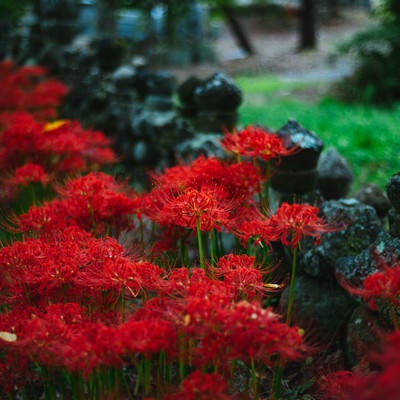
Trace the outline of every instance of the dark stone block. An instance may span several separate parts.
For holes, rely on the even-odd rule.
[[[328,151],[322,153],[319,159],[317,167],[318,173],[317,186],[324,198],[328,200],[346,197],[350,190],[353,179],[353,175],[349,166],[345,159],[339,155],[339,153],[332,147],[327,150]]]
[[[316,245],[312,239],[306,240],[302,243],[302,251],[299,256],[299,270],[310,276],[319,278],[324,280],[329,279],[334,279],[335,266],[338,260],[347,256],[356,256],[373,242],[383,230],[382,222],[376,213],[375,209],[354,199],[341,199],[339,200],[332,200],[323,202],[320,207],[320,215],[327,222],[342,228],[330,232],[324,233],[321,237],[320,243]]]
[[[272,176],[270,182],[273,189],[283,193],[298,194],[304,194],[312,191],[316,188],[317,173],[317,169],[305,170],[296,170],[278,169]]]
[[[392,236],[400,238],[400,215],[395,209],[391,209],[388,213],[389,223],[389,231]]]
[[[323,142],[312,132],[307,130],[294,120],[288,120],[286,124],[279,129],[277,133],[283,140],[286,147],[290,149],[294,147],[298,148],[297,152],[289,157],[283,157],[279,166],[280,170],[310,170],[316,168],[320,154],[324,146]]]
[[[390,178],[390,179],[386,186],[386,191],[390,201],[392,205],[396,210],[400,212],[400,172],[395,174]]]
[[[346,323],[349,316],[356,305],[353,299],[340,287],[334,282],[324,282],[305,276],[298,276],[295,282],[295,295],[293,312],[294,322],[303,325],[307,324],[318,327],[318,333],[320,340],[331,340],[334,335],[338,334],[340,327]],[[282,310],[286,310],[288,299],[288,287],[286,287],[282,294],[280,303]]]
[[[371,205],[376,210],[379,217],[381,218],[386,217],[391,206],[391,204],[388,198],[384,192],[376,185],[371,183],[364,186],[358,192],[354,194],[354,198],[365,204]]]
[[[199,86],[195,89],[194,96],[195,103],[199,110],[220,111],[235,111],[242,102],[242,95],[241,91],[232,79],[222,73],[218,72],[207,79]]]

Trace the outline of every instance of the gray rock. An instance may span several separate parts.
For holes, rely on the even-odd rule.
[[[372,206],[376,211],[379,217],[382,218],[386,217],[391,206],[391,204],[385,192],[380,189],[377,185],[371,183],[367,184],[354,194],[354,198],[365,204]]]
[[[177,144],[175,148],[176,153],[178,158],[186,159],[191,158],[196,158],[203,155],[210,157],[224,158],[224,153],[220,146],[221,134],[205,133],[196,133],[193,138],[189,139]]]
[[[353,174],[346,160],[339,154],[335,148],[331,147],[324,152],[320,156],[317,166],[318,177],[317,182],[317,187],[324,198],[328,200],[346,197],[350,190],[353,179]]]
[[[147,88],[149,93],[154,94],[162,95],[170,97],[176,89],[177,84],[175,76],[171,73],[167,71],[160,71],[156,72],[150,73],[147,79]]]
[[[196,105],[194,95],[196,88],[200,86],[202,82],[202,79],[192,76],[185,80],[178,88],[177,92],[181,105],[181,113],[185,116],[189,117],[194,118],[196,114]]]
[[[312,192],[316,189],[317,173],[316,167],[319,157],[324,145],[322,141],[313,133],[304,128],[296,120],[288,120],[287,123],[278,130],[277,135],[281,137],[285,145],[289,149],[297,148],[292,155],[282,158],[276,171],[271,178],[271,188],[277,192],[301,195]]]
[[[290,149],[296,146],[298,150],[295,154],[287,157],[283,157],[280,166],[279,170],[292,170],[296,171],[301,170],[311,170],[316,168],[322,149],[323,151],[324,144],[320,138],[314,133],[301,126],[297,121],[290,119],[276,132],[284,141],[286,147]]]
[[[391,265],[400,259],[400,238],[394,238],[385,231],[381,231],[371,243],[365,246],[359,253],[353,256],[349,255],[338,260],[335,267],[335,274],[339,283],[345,282],[344,287],[346,284],[361,285],[366,277],[380,270],[380,265],[383,263]]]
[[[345,324],[352,310],[356,304],[348,294],[334,282],[325,282],[305,276],[300,276],[296,278],[295,287],[295,293],[293,313],[294,322],[305,328],[317,327],[316,333],[323,340],[331,341],[333,337],[339,335],[341,327]],[[281,296],[280,304],[283,313],[287,308],[289,287],[286,287]]]
[[[388,214],[389,224],[389,228],[390,234],[394,237],[400,237],[400,213],[396,210],[393,208],[389,210]]]
[[[343,225],[343,229],[341,229],[323,234],[319,244],[315,245],[312,240],[307,240],[302,246],[302,251],[299,257],[299,269],[310,276],[319,278],[325,280],[333,279],[336,264],[339,259],[346,256],[356,256],[373,242],[383,229],[382,223],[373,207],[361,203],[354,199],[342,199],[338,200],[332,200],[323,202],[320,207],[320,214],[325,221],[334,223],[339,225]]]
[[[220,72],[217,72],[203,82],[201,85],[197,86],[194,92],[194,100],[199,110],[220,111],[233,111],[237,109],[242,102],[242,92],[232,79]]]
[[[386,191],[393,208],[400,212],[400,172],[393,175],[388,182],[386,186]]]
[[[379,343],[376,337],[384,332],[387,328],[379,318],[379,316],[371,311],[363,305],[358,305],[353,311],[347,324],[345,343],[345,350],[346,360],[350,368],[356,366],[359,362],[365,358],[365,354],[369,353],[372,349],[376,349]]]

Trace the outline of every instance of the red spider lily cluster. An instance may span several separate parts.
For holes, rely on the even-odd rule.
[[[397,399],[400,392],[399,376],[400,368],[400,333],[399,328],[400,264],[394,257],[390,257],[392,262],[388,263],[376,254],[377,270],[366,277],[362,282],[357,284],[341,280],[341,285],[350,293],[361,298],[372,311],[380,313],[390,320],[393,331],[388,328],[384,331],[379,332],[375,348],[370,350],[352,371],[338,371],[321,379],[321,385],[325,398],[329,400],[344,400],[356,398],[362,400]]]
[[[268,217],[256,211],[255,178],[249,178],[247,171],[258,172],[251,164],[236,165],[201,157],[189,165],[176,166],[155,177],[153,191],[140,194],[132,192],[128,186],[101,172],[94,172],[68,180],[57,188],[56,196],[40,205],[32,205],[27,212],[13,215],[9,229],[21,237],[0,250],[0,291],[2,310],[0,317],[0,345],[5,356],[0,367],[0,381],[5,394],[38,382],[32,365],[39,365],[41,370],[64,371],[80,377],[81,389],[101,371],[103,380],[110,370],[131,368],[137,381],[123,389],[132,393],[171,398],[190,398],[189,392],[194,389],[197,398],[205,398],[211,389],[221,398],[234,398],[228,383],[239,361],[255,374],[256,369],[272,371],[278,359],[280,364],[302,360],[309,350],[298,327],[285,324],[272,306],[265,305],[274,297],[279,284],[270,283],[273,267],[255,255],[225,251],[220,235],[227,234],[237,237],[238,226],[248,220],[273,227],[279,218],[283,225],[272,236],[262,235],[263,242],[280,240],[289,244],[305,235],[316,236],[326,228],[313,206],[283,204],[276,214]],[[198,255],[191,245],[200,231],[200,236],[213,233],[216,248],[203,270],[197,266]],[[119,390],[111,381],[102,390],[112,392]],[[248,396],[256,390],[253,383]],[[160,384],[154,389],[155,376]]]
[[[222,145],[225,150],[240,159],[242,157],[259,158],[265,161],[269,161],[275,159],[278,163],[281,157],[291,155],[297,151],[296,147],[289,148],[283,143],[283,139],[274,133],[268,131],[261,127],[250,125],[237,133],[236,129],[233,133],[226,132],[221,142]]]
[[[374,364],[375,368],[371,371],[339,371],[325,378],[322,383],[324,398],[328,400],[348,400],[355,399],[366,400],[395,399],[399,398],[400,388],[399,376],[400,368],[400,332],[397,330],[385,337],[381,353],[375,352],[368,355],[368,361]]]
[[[42,66],[32,66],[18,67],[12,60],[7,60],[0,63],[0,84],[2,95],[0,99],[1,125],[7,122],[7,114],[19,111],[25,111],[34,115],[38,119],[46,119],[57,117],[57,108],[60,104],[62,97],[65,96],[68,90],[64,84],[57,80],[47,77],[47,72]]]
[[[116,159],[102,133],[85,130],[76,121],[42,120],[47,113],[36,113],[51,103],[54,111],[61,97],[47,95],[46,103],[28,101],[28,95],[45,75],[38,70],[18,70],[6,62],[0,69],[12,99],[21,91],[27,94],[23,101],[10,101],[6,113],[1,114],[0,165],[5,173],[1,176],[2,196],[12,200],[15,186],[29,190],[38,185],[52,185],[51,197],[37,203],[32,196],[26,210],[14,209],[3,222],[3,236],[7,235],[0,252],[0,396],[12,399],[58,398],[91,399],[240,399],[279,398],[281,390],[274,392],[277,379],[287,366],[300,365],[313,349],[306,341],[307,334],[284,315],[290,311],[276,308],[277,300],[288,279],[269,260],[270,252],[277,243],[287,247],[293,256],[293,265],[302,240],[310,237],[317,242],[323,234],[339,228],[321,219],[317,206],[306,204],[280,204],[275,212],[265,209],[269,174],[261,163],[276,162],[298,150],[288,149],[278,136],[263,129],[251,126],[239,132],[225,133],[221,146],[237,156],[235,160],[200,157],[187,164],[177,165],[151,176],[153,188],[145,193],[136,193],[125,183],[98,169]],[[353,393],[345,372],[326,379],[324,393],[334,399],[338,391]],[[372,386],[385,379],[396,363],[387,355],[374,361],[382,366],[382,372],[360,377]],[[386,295],[382,283],[380,292],[374,285],[374,295],[393,300],[396,294]],[[292,268],[291,288],[296,268]],[[395,336],[388,343],[394,346]],[[241,384],[234,383],[239,375]]]
[[[0,176],[0,200],[3,204],[18,201],[18,196],[27,197],[28,195],[24,189],[36,182],[42,189],[54,182],[61,181],[67,177],[98,169],[103,166],[115,162],[116,157],[110,146],[110,140],[101,132],[84,129],[77,121],[56,120],[58,113],[57,109],[68,90],[61,82],[47,77],[46,72],[42,67],[35,66],[17,68],[12,62],[4,61],[0,65],[0,85],[2,93],[0,104],[0,168],[2,172]]]

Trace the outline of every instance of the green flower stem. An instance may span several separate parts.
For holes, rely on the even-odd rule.
[[[275,368],[274,369],[272,386],[273,394],[273,400],[277,400],[281,398],[282,384],[282,380],[284,369],[280,364],[280,357],[278,357]]]
[[[295,279],[296,275],[297,261],[297,246],[293,248],[292,255],[292,266],[290,284],[289,288],[288,303],[287,311],[286,316],[286,323],[289,327],[292,322],[292,316],[294,300]],[[273,393],[273,398],[276,400],[280,399],[281,395],[282,387],[282,380],[284,368],[281,364],[281,358],[278,356],[274,370],[273,381],[272,385]]]
[[[126,378],[126,375],[123,370],[121,374],[122,384],[124,385],[125,389],[125,394],[127,395],[127,399],[129,400],[133,400],[133,399],[128,382]]]
[[[292,266],[290,282],[289,290],[288,303],[286,318],[286,323],[289,327],[290,326],[292,322],[292,315],[294,302],[295,282],[296,275],[297,261],[297,247],[296,245],[293,249],[292,256]]]
[[[264,203],[262,185],[261,180],[258,180],[257,187],[258,185],[258,190],[259,202],[260,208],[263,213],[264,209]],[[253,162],[254,167],[258,169],[258,164],[256,159],[254,159]]]
[[[144,357],[144,393],[145,395],[149,395],[151,390],[151,359]]]
[[[144,236],[144,227],[143,220],[141,217],[139,220],[140,238],[141,248],[142,246],[142,248],[143,253],[145,249]]]
[[[198,244],[199,256],[200,266],[203,270],[205,269],[204,260],[204,256],[202,240],[202,234],[201,229],[200,220],[199,216],[196,216],[196,224],[197,234]]]
[[[224,255],[225,254],[223,241],[222,232],[216,231],[215,233],[217,241],[217,256],[218,258]]]
[[[72,382],[72,391],[74,399],[79,400],[83,400],[84,398],[84,382],[82,377],[78,372],[74,372],[76,373],[73,373],[71,378]]]
[[[256,399],[258,398],[258,384],[256,372],[254,358],[251,358],[251,372],[252,380],[253,394],[253,398]]]
[[[398,319],[396,311],[394,304],[389,304],[389,311],[393,326],[396,331],[397,329],[398,331],[399,327]]]
[[[271,163],[272,162],[268,161],[266,163],[266,178],[264,190],[264,203],[263,205],[266,212],[268,210],[270,205],[269,202],[269,192],[271,173]]]
[[[209,234],[210,250],[210,255],[211,263],[214,267],[215,264],[216,258],[216,240],[215,235],[213,230],[210,230]]]

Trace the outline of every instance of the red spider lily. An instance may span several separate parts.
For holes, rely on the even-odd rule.
[[[233,287],[234,287],[237,292],[237,299],[255,300],[270,291],[264,283],[263,279],[266,274],[271,271],[262,270],[261,266],[256,264],[254,256],[228,254],[219,259],[217,263],[217,267],[213,268],[213,273],[215,277],[223,277],[224,282]]]
[[[281,360],[298,360],[304,357],[308,349],[304,344],[302,336],[297,327],[290,327],[280,321],[280,316],[273,312],[271,308],[265,309],[257,302],[253,302],[241,301],[233,306],[233,308],[225,315],[224,322],[226,343],[229,343],[230,350],[228,356],[232,359],[238,359],[246,361],[254,360],[272,366],[274,365],[275,356],[279,356]]]
[[[53,232],[49,235],[35,239],[28,239],[23,242],[16,242],[9,246],[3,247],[0,252],[0,264],[2,272],[0,278],[3,304],[15,305],[19,303],[24,304],[46,304],[50,302],[67,301],[93,302],[98,301],[100,306],[107,307],[124,294],[125,290],[135,293],[144,285],[149,284],[151,289],[161,273],[158,267],[134,262],[126,259],[124,255],[124,250],[115,239],[110,238],[102,239],[96,239],[88,233],[76,227],[69,227],[60,232]],[[109,297],[103,296],[105,291],[109,291]]]
[[[375,311],[377,310],[377,305],[375,301],[382,300],[395,307],[400,307],[400,264],[396,261],[391,265],[386,264],[385,261],[377,256],[377,263],[378,271],[375,272],[367,276],[362,283],[362,287],[356,287],[346,282],[339,277],[341,285],[350,293],[360,297],[365,301],[367,301],[370,308]]]
[[[68,91],[67,87],[57,80],[46,77],[47,71],[43,68],[39,66],[33,66],[17,67],[11,60],[7,60],[0,63],[0,85],[2,94],[0,102],[0,111],[11,111],[26,110],[34,114],[40,118],[54,118],[57,114],[56,109],[60,104],[62,99]]]
[[[207,400],[211,399],[222,400],[229,400],[234,398],[229,394],[228,387],[225,379],[220,375],[216,373],[204,373],[197,371],[195,371],[185,378],[185,379],[181,384],[179,391],[171,395],[166,396],[164,400]]]
[[[84,176],[67,181],[64,186],[59,188],[58,191],[64,198],[64,203],[69,212],[70,218],[75,220],[79,226],[97,233],[107,231],[107,227],[113,227],[117,228],[117,233],[123,229],[128,229],[132,227],[132,221],[130,216],[134,214],[137,209],[137,200],[131,199],[134,195],[125,184],[119,183],[111,176],[100,172],[95,173],[93,172]]]
[[[123,184],[117,182],[112,176],[99,172],[97,173],[90,173],[82,177],[71,179],[62,187],[58,187],[57,191],[63,198],[50,201],[38,207],[31,207],[26,213],[16,217],[17,230],[24,232],[44,233],[70,225],[76,225],[99,236],[113,233],[117,237],[122,231],[132,229],[133,225],[132,215],[138,210],[138,201],[135,195]]]
[[[263,128],[251,125],[250,125],[239,132],[235,131],[232,134],[225,130],[224,137],[221,141],[222,146],[228,151],[238,156],[242,156],[255,158],[258,157],[265,161],[269,161],[275,159],[279,162],[280,157],[293,154],[298,149],[294,148],[289,149],[285,147],[282,139],[274,133],[269,132]]]
[[[15,312],[4,312],[0,313],[0,351],[2,355],[0,362],[0,388],[5,393],[10,393],[18,387],[23,387],[33,376],[28,355],[21,352],[15,353],[17,352],[12,351],[14,344],[17,339],[15,332],[20,330],[21,324],[30,316],[30,310],[26,307],[22,307]]]
[[[368,372],[359,372],[339,371],[330,376],[326,377],[322,380],[322,398],[325,400],[353,400],[351,399],[365,400],[397,399],[400,392],[400,383],[398,378],[400,371],[400,330],[393,333],[389,334],[387,338],[380,354],[372,353],[368,355],[369,360],[377,366],[376,370]]]
[[[236,216],[231,222],[228,230],[240,239],[244,247],[249,247],[249,240],[254,240],[254,245],[260,245],[261,241],[269,247],[273,236],[271,231],[270,218],[261,213],[254,203],[250,203],[248,207],[245,207],[238,211]]]
[[[156,188],[160,188],[172,192],[181,192],[190,187],[199,190],[205,186],[212,187],[219,187],[223,188],[229,197],[233,199],[239,198],[243,201],[250,199],[257,189],[259,183],[262,178],[260,170],[250,163],[232,164],[225,163],[215,158],[207,158],[201,156],[194,160],[191,165],[182,165],[169,168],[161,175],[152,175]]]
[[[16,169],[14,176],[9,182],[15,185],[21,185],[26,186],[30,183],[35,182],[40,182],[44,187],[49,181],[49,176],[43,170],[42,166],[36,164],[28,163],[23,166]]]
[[[318,216],[319,208],[305,204],[294,204],[282,203],[274,215],[269,218],[269,231],[265,238],[274,241],[280,240],[284,245],[289,246],[293,249],[297,246],[303,237],[314,237],[317,244],[318,243],[322,233],[332,232],[340,228],[334,226],[333,224],[325,223],[323,219]]]
[[[139,321],[131,320],[115,326],[109,326],[99,321],[94,322],[87,318],[85,309],[74,303],[48,305],[45,309],[29,316],[18,315],[18,322],[14,327],[14,341],[5,343],[0,337],[0,346],[11,354],[24,355],[33,362],[52,367],[64,368],[69,371],[76,371],[87,377],[95,368],[103,366],[112,366],[121,367],[126,359],[128,360],[140,354],[148,356],[164,349],[167,353],[176,340],[176,335],[172,325],[165,321],[154,319],[150,321]],[[8,327],[5,322],[10,320],[10,315],[5,314],[0,317],[0,326]]]
[[[159,267],[147,262],[134,262],[121,256],[110,259],[100,258],[100,262],[93,261],[87,265],[85,269],[78,274],[74,280],[74,284],[81,288],[83,293],[90,294],[95,297],[100,297],[105,291],[112,291],[115,296],[119,297],[127,295],[131,297],[136,298],[140,293],[149,292],[159,287],[164,271]]]
[[[46,202],[39,206],[32,205],[27,212],[12,218],[12,226],[7,227],[8,230],[26,234],[45,235],[62,230],[68,226],[76,225],[75,221],[71,216],[63,201],[55,199],[50,202]]]
[[[235,360],[240,360],[250,365],[253,361],[273,366],[277,355],[283,360],[298,360],[303,358],[307,349],[297,328],[288,326],[280,321],[280,316],[276,314],[270,309],[263,309],[258,302],[241,301],[236,303],[227,302],[217,296],[203,297],[188,296],[182,311],[180,332],[192,343],[187,355],[189,362],[198,367],[217,367],[228,372],[231,363]]]
[[[0,166],[5,170],[14,169],[30,162],[41,165],[45,172],[61,175],[77,173],[95,169],[101,166],[115,162],[115,156],[110,147],[111,142],[101,132],[84,130],[77,121],[58,121],[46,124],[20,117],[0,134]]]
[[[200,191],[193,188],[189,188],[174,198],[166,202],[159,215],[158,222],[163,225],[166,224],[173,224],[195,230],[197,229],[197,223],[202,231],[209,231],[212,229],[220,230],[223,225],[227,224],[230,218],[230,212],[234,209],[233,205],[229,203],[226,193],[218,188],[212,189],[208,187],[203,187]]]
[[[36,120],[33,115],[25,111],[19,111],[7,112],[4,111],[0,112],[0,132],[5,129],[10,127],[14,125],[23,124],[28,125],[33,124],[37,121]]]
[[[238,303],[232,303],[236,288],[229,283],[213,280],[207,277],[203,270],[195,269],[190,278],[188,272],[181,270],[176,279],[175,272],[171,276],[171,286],[163,292],[174,298],[174,290],[179,297],[173,302],[166,299],[155,299],[146,303],[137,315],[141,318],[148,318],[164,316],[166,320],[174,321],[179,332],[191,343],[185,355],[188,362],[198,367],[215,366],[229,370],[230,361],[240,359],[248,363],[251,359],[272,365],[274,357],[278,354],[282,359],[291,360],[301,358],[305,349],[300,335],[297,328],[288,326],[280,321],[280,316],[276,314],[270,309],[263,309],[259,303],[243,301]]]

